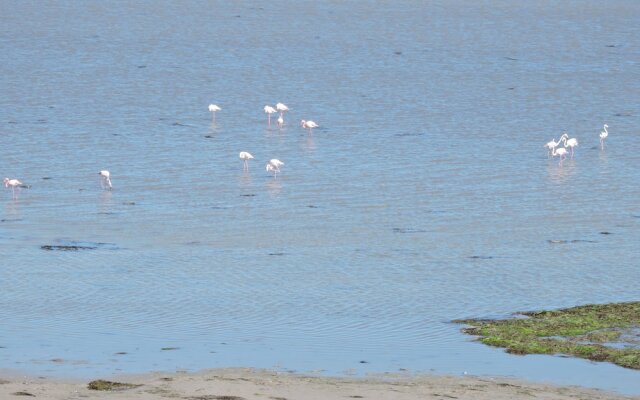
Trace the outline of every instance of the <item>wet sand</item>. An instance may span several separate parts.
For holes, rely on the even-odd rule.
[[[209,370],[196,373],[156,373],[105,379],[140,385],[131,389],[105,392],[89,390],[86,381],[69,381],[41,378],[29,378],[4,375],[0,380],[0,399],[29,398],[60,400],[85,399],[133,399],[238,400],[269,399],[273,400],[390,399],[406,400],[421,399],[472,399],[476,400],[515,399],[640,399],[596,390],[525,382],[507,379],[465,376],[460,377],[428,375],[381,375],[363,378],[338,378],[314,377],[263,370],[233,368]]]

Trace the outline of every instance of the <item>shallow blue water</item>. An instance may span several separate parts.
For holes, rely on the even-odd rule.
[[[226,2],[147,2],[83,3],[0,2],[0,173],[32,185],[15,199],[4,189],[0,214],[0,367],[50,375],[103,376],[112,373],[236,366],[253,366],[344,375],[399,370],[500,375],[640,393],[639,373],[610,365],[556,357],[516,357],[474,342],[449,321],[467,317],[504,317],[515,311],[638,299],[640,226],[639,31],[640,4],[634,1],[513,4],[509,2],[272,2],[266,5]],[[580,141],[573,160],[548,160],[543,144],[565,131]],[[291,107],[283,129],[268,125],[262,107],[281,101]],[[77,252],[45,251],[41,246],[73,244],[98,247]],[[276,181],[263,168],[271,157],[286,162]],[[102,192],[97,171],[110,169],[115,190]],[[321,127],[310,134],[298,126],[300,118],[316,120]],[[245,174],[238,156],[244,149],[256,156]],[[604,152],[599,149],[598,134],[606,122],[610,133]],[[222,106],[214,124],[206,108],[210,102]]]

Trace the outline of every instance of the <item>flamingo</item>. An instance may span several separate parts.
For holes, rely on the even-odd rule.
[[[110,178],[110,172],[107,170],[102,170],[98,173],[101,177],[101,187],[104,189],[112,190],[112,184]]]
[[[268,163],[275,167],[279,172],[280,167],[284,165],[284,162],[281,161],[277,159],[271,159]]]
[[[214,104],[210,104],[208,107],[209,112],[213,113],[212,114],[212,120],[215,121],[215,115],[216,112],[221,110],[222,109],[218,106]]]
[[[573,158],[574,147],[577,146],[578,146],[578,140],[575,138],[567,139],[568,136],[565,136],[563,140],[565,149],[566,148],[569,147],[571,148],[571,158]]]
[[[301,126],[304,128],[309,128],[309,132],[312,133],[312,129],[315,128],[319,127],[320,126],[313,121],[309,121],[301,120]]]
[[[600,135],[598,136],[600,137],[601,149],[602,151],[604,148],[604,141],[608,136],[608,129],[607,131],[608,125],[606,124],[604,124],[604,131],[601,131]]]
[[[266,171],[269,172],[273,172],[274,174],[274,178],[277,178],[277,175],[278,169],[276,168],[272,165],[268,163],[266,165]]]
[[[552,140],[543,146],[548,148],[548,157],[549,157],[554,149],[564,140],[562,139],[567,137],[569,136],[565,133],[559,138],[557,142],[556,142],[553,140]]]
[[[248,160],[255,158],[248,152],[243,151],[239,153],[239,158],[244,161],[243,162],[244,165],[243,168],[244,171],[248,171]]]
[[[264,110],[264,112],[268,114],[268,123],[270,126],[270,120],[271,114],[278,112],[272,107],[268,105],[265,105]]]
[[[274,174],[274,178],[277,178],[277,173],[280,172],[280,167],[284,165],[284,162],[281,161],[277,159],[272,159],[267,163],[265,168],[267,172],[273,172]]]
[[[276,110],[279,111],[281,116],[282,116],[284,112],[289,111],[289,109],[285,104],[281,103],[277,103],[276,106]]]
[[[566,158],[567,151],[566,148],[563,148],[555,149],[555,147],[552,154],[555,158],[556,154],[560,158],[559,165],[562,165],[562,163]]]
[[[4,178],[4,184],[6,188],[11,187],[12,189],[12,197],[15,201],[16,197],[15,188],[17,187],[19,188],[24,187],[23,183],[21,182],[17,179]]]
[[[282,114],[280,114],[277,120],[279,126],[281,129],[284,123],[284,119]]]

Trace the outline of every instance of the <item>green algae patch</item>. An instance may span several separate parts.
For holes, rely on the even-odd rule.
[[[469,325],[463,332],[472,335],[478,336],[480,342],[492,346],[505,348],[508,353],[523,355],[530,354],[562,354],[597,361],[611,362],[626,368],[640,369],[640,302],[627,302],[596,305],[587,305],[557,310],[516,313],[515,318],[500,320],[473,319],[457,320],[453,322]]]
[[[88,385],[88,389],[92,390],[103,391],[120,391],[135,388],[143,385],[136,384],[124,383],[102,380],[93,380]]]

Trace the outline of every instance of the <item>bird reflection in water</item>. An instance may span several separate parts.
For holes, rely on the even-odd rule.
[[[244,188],[252,186],[252,177],[249,173],[248,171],[243,171],[243,173],[238,176],[239,185]]]
[[[102,191],[100,194],[100,204],[99,213],[102,214],[112,214],[113,201],[112,197],[114,192],[110,191]]]
[[[308,152],[312,152],[315,151],[316,147],[314,140],[314,136],[310,135],[306,135],[303,145],[304,150]]]
[[[5,215],[4,219],[6,222],[13,221],[17,221],[21,219],[20,206],[20,201],[16,198],[14,198],[10,201],[6,202],[5,209]]]
[[[282,189],[282,184],[281,180],[271,179],[267,181],[266,186],[268,192],[270,197],[272,198],[276,198],[280,196]]]
[[[557,163],[553,162],[549,162],[547,165],[547,173],[552,183],[559,184],[566,183],[571,176],[575,174],[576,170],[576,165],[575,160],[568,159],[564,160],[562,165],[558,165]]]
[[[609,159],[608,155],[606,151],[599,151],[598,153],[599,169],[600,174],[602,174],[606,175],[610,173],[611,169],[609,165]]]

